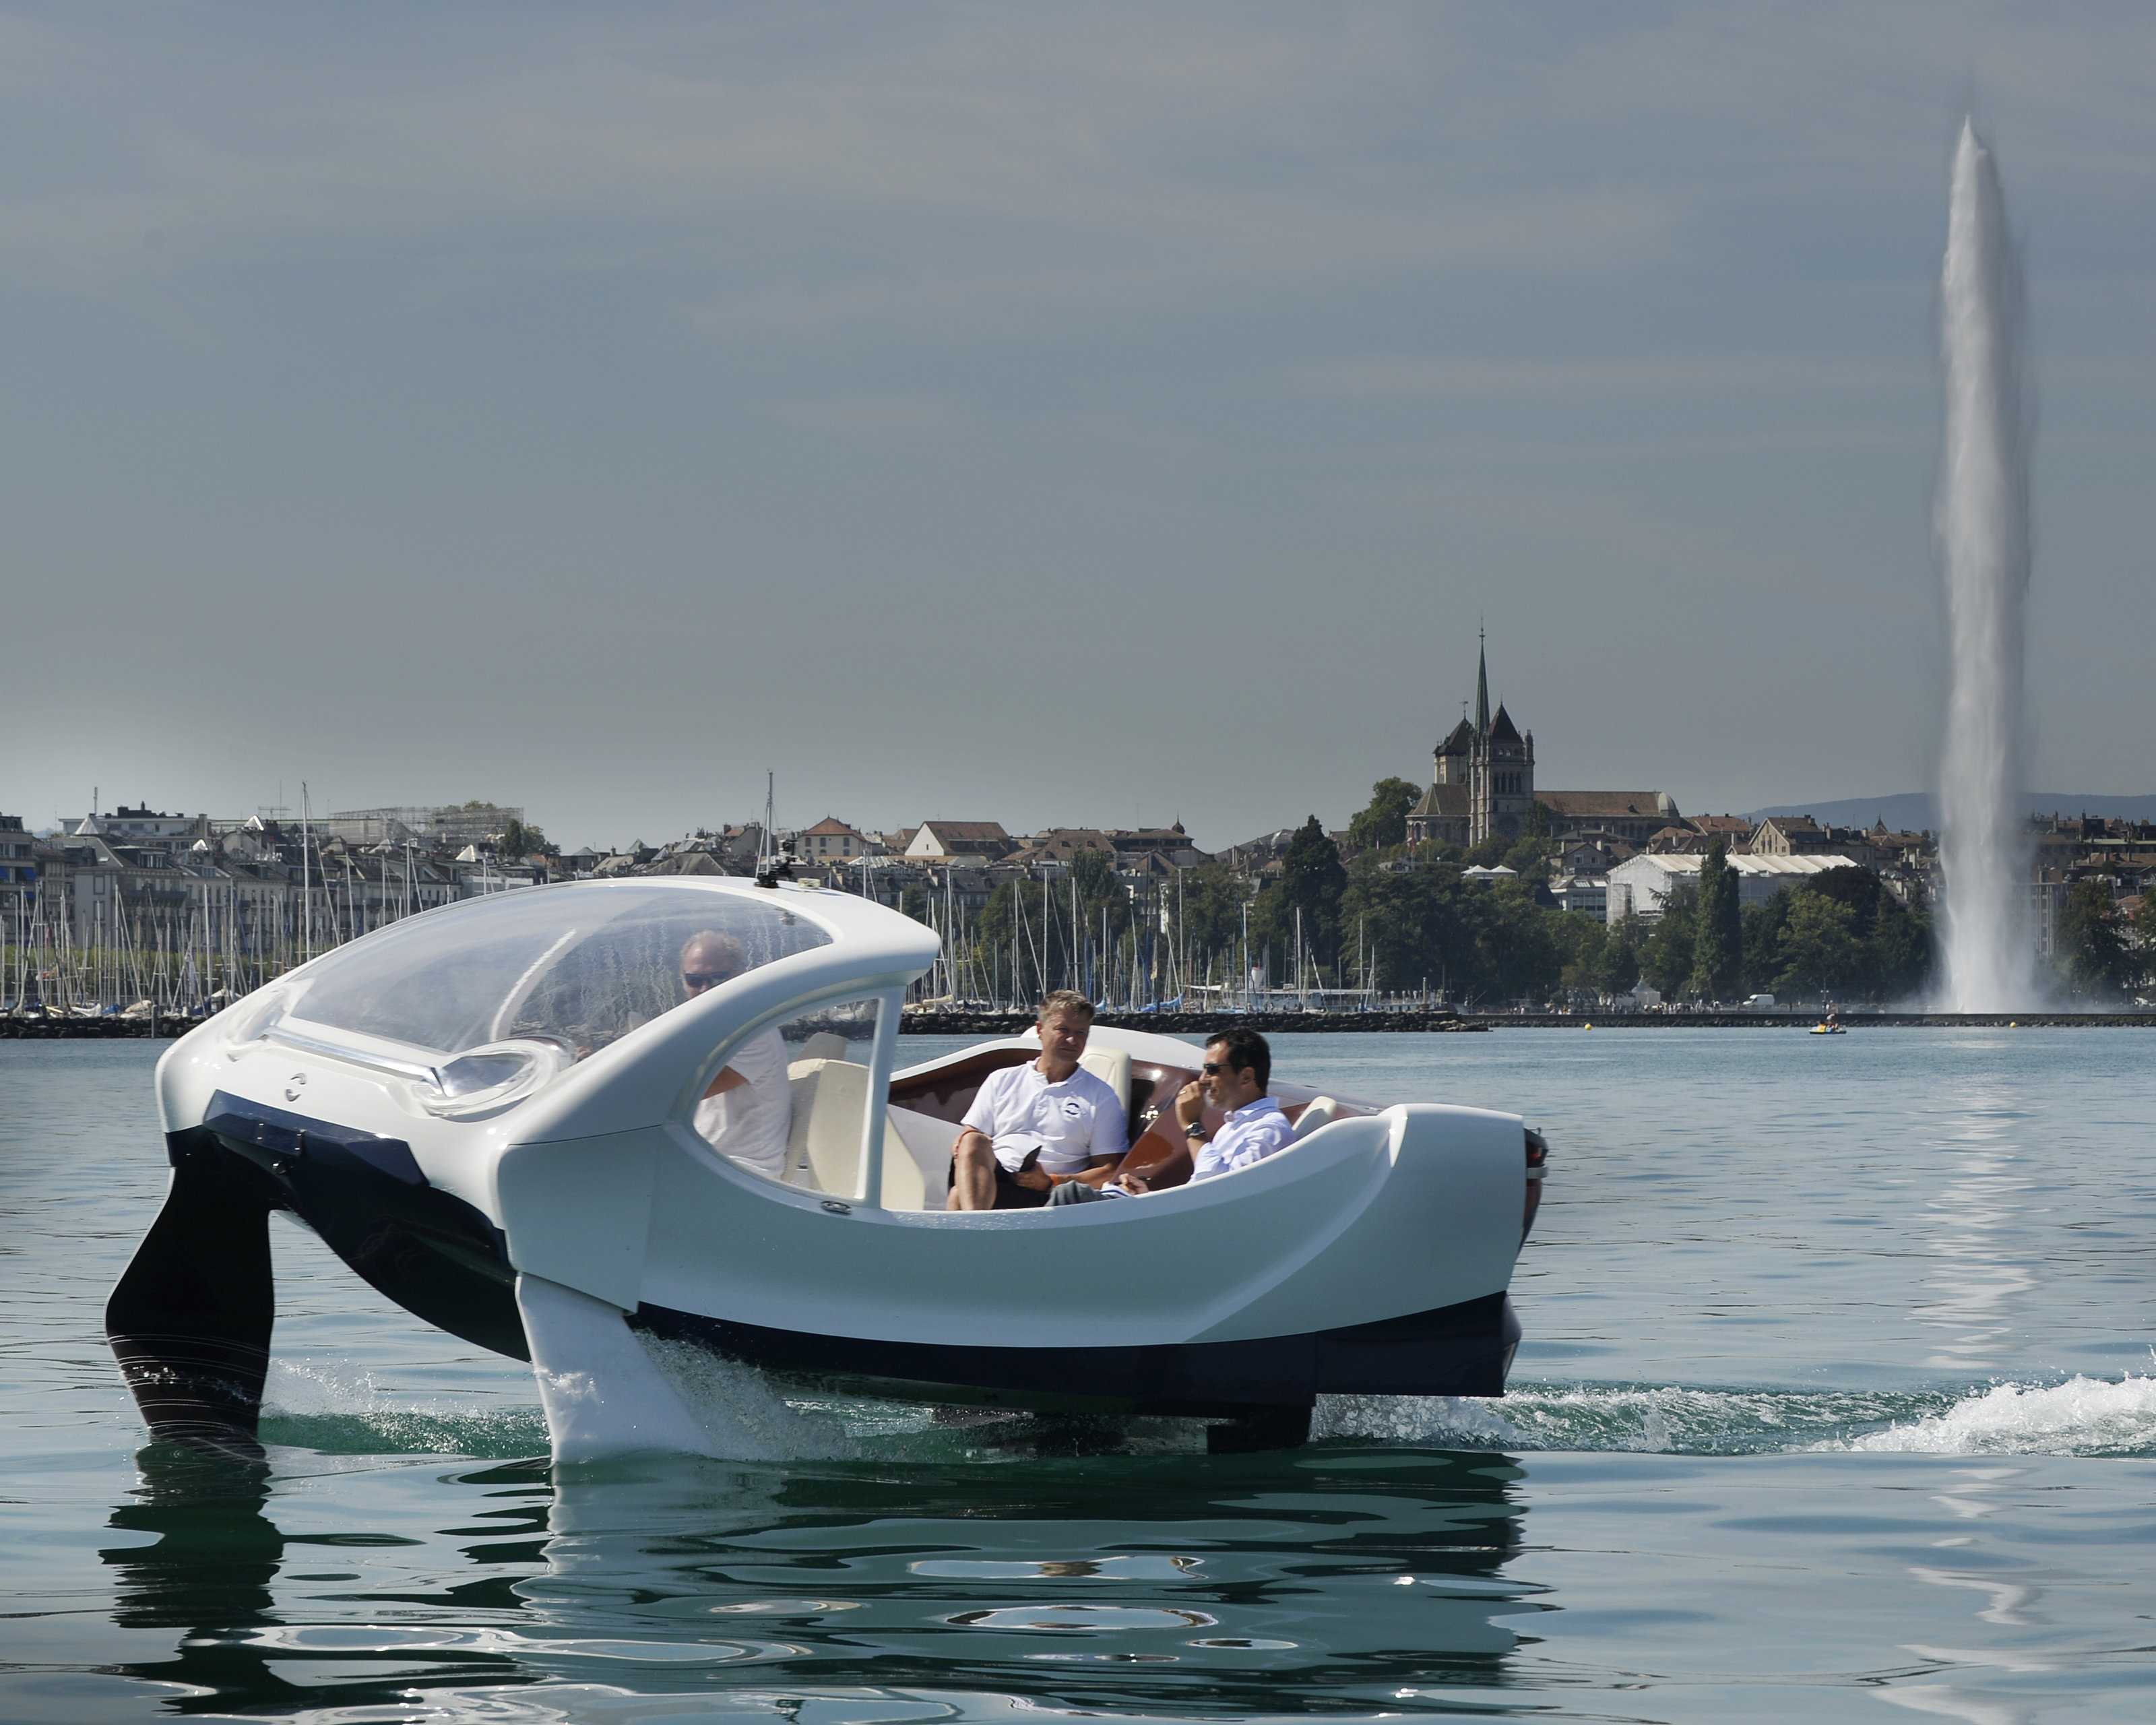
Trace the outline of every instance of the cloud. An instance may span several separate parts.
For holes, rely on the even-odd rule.
[[[777,418],[796,429],[822,435],[875,439],[947,435],[974,425],[974,417],[950,398],[923,394],[868,394],[812,399],[786,400],[774,403],[772,411]]]
[[[1904,390],[1928,382],[1932,372],[1920,357],[1890,360],[1820,360],[1800,355],[1671,354],[1631,356],[1591,355],[1572,358],[1373,356],[1313,362],[1290,367],[1285,375],[1290,388],[1311,395],[1366,401],[1386,399],[1485,401],[1494,398],[1544,402],[1589,396],[1614,398],[1872,393]]]

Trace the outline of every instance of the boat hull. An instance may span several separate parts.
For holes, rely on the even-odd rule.
[[[1507,1294],[1498,1294],[1369,1325],[1240,1340],[1142,1345],[1022,1346],[875,1341],[776,1329],[646,1305],[632,1319],[634,1327],[788,1378],[844,1391],[945,1403],[1056,1411],[1230,1417],[1265,1409],[1308,1405],[1321,1393],[1484,1397],[1501,1396],[1522,1330]]]
[[[266,1248],[269,1212],[283,1208],[314,1230],[362,1280],[426,1322],[510,1358],[531,1359],[508,1236],[473,1204],[430,1185],[403,1142],[251,1102],[221,1096],[201,1127],[167,1135],[174,1179],[166,1204],[107,1308],[107,1330],[144,1416],[159,1438],[239,1450],[253,1444],[275,1302]],[[1522,1327],[1502,1291],[1380,1321],[1223,1339],[1021,1344],[930,1342],[784,1327],[644,1301],[625,1316],[631,1329],[825,1390],[926,1402],[1034,1410],[1242,1419],[1301,1408],[1326,1394],[1479,1397],[1502,1396]]]

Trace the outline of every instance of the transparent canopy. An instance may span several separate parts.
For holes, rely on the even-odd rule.
[[[580,1058],[737,973],[830,942],[828,932],[778,903],[677,883],[640,882],[521,890],[470,901],[394,925],[324,960],[286,1011],[314,1024],[388,1039],[446,1056],[515,1038],[551,1038]]]

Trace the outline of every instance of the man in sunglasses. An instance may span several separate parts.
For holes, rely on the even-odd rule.
[[[754,1034],[736,1049],[696,1106],[695,1128],[712,1147],[744,1167],[773,1179],[782,1178],[792,1119],[788,1053],[778,1028],[773,1026]],[[749,968],[744,950],[733,937],[708,929],[692,936],[680,950],[679,970],[685,999],[696,1000]]]
[[[1267,1094],[1271,1057],[1266,1040],[1255,1029],[1237,1026],[1209,1040],[1202,1076],[1182,1087],[1173,1108],[1192,1157],[1191,1184],[1243,1168],[1285,1148],[1292,1140],[1292,1129],[1277,1101]],[[1048,1199],[1050,1208],[1090,1202],[1106,1197],[1142,1194],[1152,1189],[1144,1176],[1132,1173],[1098,1190],[1075,1180],[1057,1185]],[[1216,1129],[1205,1127],[1203,1116],[1208,1101],[1224,1117]]]

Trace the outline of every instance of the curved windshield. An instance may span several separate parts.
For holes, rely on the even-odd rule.
[[[389,1039],[444,1055],[516,1038],[550,1037],[581,1058],[744,970],[830,942],[824,930],[779,903],[676,884],[625,882],[533,889],[482,898],[392,927],[332,957],[307,983],[290,1012],[315,1024]]]

